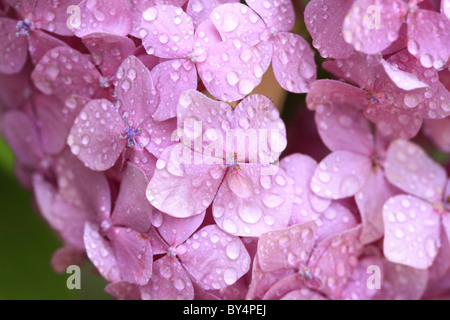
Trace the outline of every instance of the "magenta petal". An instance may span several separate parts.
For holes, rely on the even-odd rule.
[[[222,229],[228,233],[241,236],[260,236],[262,233],[278,229],[286,228],[289,222],[292,210],[293,198],[293,186],[291,181],[286,174],[281,168],[252,164],[239,164],[241,170],[233,173],[227,173],[223,182],[220,187],[213,204],[213,213],[216,224]]]
[[[201,163],[201,154],[191,152],[190,148],[184,147],[182,143],[178,143],[165,149],[156,163],[156,170],[147,188],[146,195],[152,205],[163,212],[175,217],[181,218],[190,217],[201,213],[207,209],[213,200],[221,182],[225,171],[220,168],[219,165]],[[196,162],[198,158],[199,155],[200,162]]]
[[[153,274],[148,284],[140,288],[141,294],[143,300],[192,300],[194,297],[194,289],[188,273],[186,271],[175,257],[164,256],[153,263]]]
[[[147,52],[161,58],[186,58],[193,49],[194,43],[194,28],[192,18],[185,13],[182,8],[171,5],[159,5],[146,9],[143,13],[139,33],[143,40],[143,44]]]
[[[386,158],[385,167],[386,177],[390,183],[402,190],[418,197],[429,200],[430,202],[441,201],[447,180],[447,175],[444,168],[429,157],[419,146],[412,142],[398,139],[392,142],[388,149]]]
[[[205,217],[205,212],[192,217],[184,218],[178,218],[172,217],[163,213],[160,213],[162,218],[162,223],[157,229],[168,245],[173,247],[181,244],[187,240],[201,225]]]
[[[34,64],[37,64],[41,58],[45,55],[47,51],[53,48],[62,46],[66,46],[68,45],[64,42],[39,30],[31,30],[29,38],[29,48],[30,56]]]
[[[372,169],[372,163],[369,157],[360,155],[349,151],[337,151],[332,153],[320,162],[314,173],[311,182],[311,188],[315,194],[321,197],[333,199],[339,199],[352,196],[358,192],[364,185]]]
[[[124,121],[118,114],[115,106],[107,100],[92,100],[87,104],[75,120],[74,124],[68,136],[67,142],[71,149],[72,153],[78,157],[89,168],[96,171],[103,171],[112,167],[121,153],[125,146],[127,140],[119,138],[119,134],[123,133]],[[94,132],[92,132],[91,128],[94,128]]]
[[[320,136],[325,144],[330,150],[335,151],[345,150],[354,152],[369,157],[373,155],[374,149],[374,138],[371,132],[370,124],[359,110],[351,106],[336,104],[322,105],[316,109],[315,119]]]
[[[118,68],[124,59],[134,53],[136,49],[133,41],[128,38],[106,33],[96,33],[85,36],[81,39],[90,52],[94,62],[100,69],[104,77],[111,77],[115,75]]]
[[[88,57],[73,49],[67,46],[50,49],[43,57],[36,66],[31,76],[34,83],[39,90],[45,94],[49,95],[56,94],[63,102],[69,96],[73,94],[87,97],[91,97],[99,88],[99,80],[101,76],[99,72],[91,62]]]
[[[14,109],[23,105],[29,98],[32,91],[32,83],[29,74],[31,68],[27,66],[19,73],[11,75],[5,74],[0,73],[0,83],[2,83],[2,86],[0,86],[0,94],[2,101],[0,104],[0,112],[3,112],[3,110]]]
[[[139,288],[137,285],[126,282],[115,282],[117,283],[112,283],[108,284],[105,288],[105,291],[116,299],[121,300],[140,300],[141,296]]]
[[[117,282],[121,280],[120,273],[116,258],[112,248],[109,242],[105,240],[99,232],[98,226],[90,222],[86,222],[84,230],[84,242],[87,254],[89,258],[102,276],[107,280],[111,282]]]
[[[250,257],[245,247],[239,238],[230,236],[225,233],[214,225],[210,225],[203,228],[197,232],[181,246],[178,248],[186,251],[177,255],[185,267],[190,273],[199,283],[201,287],[207,290],[224,288],[235,283],[240,278],[250,269]]]
[[[151,243],[147,238],[138,232],[128,228],[120,228],[116,227],[112,229],[111,240],[113,244],[119,270],[120,270],[121,278],[124,281],[141,285],[147,284],[152,273],[152,269],[153,257]]]
[[[150,228],[151,224],[152,207],[149,203],[145,196],[145,192],[148,182],[148,180],[143,171],[139,169],[136,165],[129,163],[123,174],[119,193],[111,219],[115,226],[120,226],[129,227],[136,231],[144,233]]]
[[[70,246],[66,246],[59,249],[53,253],[51,260],[51,264],[53,268],[56,272],[61,274],[66,273],[69,266],[74,265],[80,266],[84,264],[87,259],[85,251]]]
[[[431,138],[435,145],[443,152],[450,153],[450,117],[438,120],[426,119],[424,122],[424,131],[429,138]]]
[[[83,0],[79,5],[81,16],[81,24],[80,28],[74,30],[75,35],[79,37],[83,37],[90,34],[101,32],[108,33],[120,36],[127,36],[130,32],[132,28],[132,16],[128,8],[127,2],[124,0],[97,0],[95,3],[88,0]]]
[[[445,15],[428,10],[422,10],[420,9],[408,15],[408,51],[418,59],[420,59],[421,64],[427,68],[433,67],[439,70],[443,68],[447,62],[450,56],[450,21]],[[430,32],[423,32],[423,30],[427,30]]]
[[[195,27],[197,26],[210,17],[212,10],[222,4],[229,3],[235,3],[240,1],[238,0],[190,0],[187,5],[186,13],[192,18]]]
[[[316,78],[316,64],[314,58],[314,53],[308,43],[300,36],[293,33],[279,32],[273,41],[273,56],[272,60],[274,73],[279,84],[288,91],[296,93],[303,93],[307,92],[311,84]]]
[[[272,54],[272,47],[263,42],[256,46],[249,47],[244,45],[239,40],[227,40],[216,45],[209,49],[206,61],[201,63],[197,63],[197,68],[200,76],[207,90],[215,97],[223,101],[229,102],[241,99],[253,91],[253,90],[261,81],[262,77],[269,66],[268,62]]]
[[[285,229],[272,231],[262,234],[258,243],[258,259],[262,270],[269,272],[281,269],[287,269],[294,268],[298,269],[306,265],[316,243],[316,224],[311,221],[300,225],[296,225]]]
[[[331,0],[311,0],[306,7],[304,14],[306,26],[313,39],[313,45],[320,53],[322,57],[339,58],[348,58],[354,50],[352,46],[345,42],[342,33],[342,27],[344,19],[353,2],[352,0],[337,1]]]
[[[240,3],[227,3],[229,4],[224,4],[218,7],[213,10],[210,18],[222,37],[223,40],[233,40],[233,39],[246,46],[253,46],[260,42],[260,37],[267,27],[262,19],[251,9],[247,6]]]
[[[18,21],[7,18],[0,17],[0,41],[2,44],[2,51],[0,55],[0,72],[6,74],[14,74],[20,72],[24,66],[27,59],[28,49],[27,51],[28,45],[26,36],[20,36],[16,37],[16,26]]]
[[[357,0],[353,5],[344,20],[343,27],[343,34],[346,42],[353,45],[356,50],[368,54],[375,54],[384,50],[393,42],[397,39],[399,30],[404,17],[407,13],[407,7],[403,1],[399,0],[383,0],[379,1],[371,0]]]
[[[33,13],[37,19],[32,19],[37,29],[42,29],[63,36],[73,36],[73,31],[68,28],[68,23],[67,21],[70,15],[67,11],[70,6],[79,4],[82,0],[61,0],[57,2],[49,4],[45,1],[39,0],[35,0],[36,4],[34,7],[30,8]]]
[[[154,119],[158,121],[163,121],[177,116],[177,107],[179,98],[182,93],[187,90],[195,90],[197,87],[197,72],[193,63],[188,60],[182,59],[177,59],[163,62],[157,65],[152,69],[151,74],[160,97],[158,106],[153,116]]]
[[[268,28],[273,28],[279,31],[283,31],[288,32],[294,27],[295,19],[295,12],[291,0],[286,0],[276,1],[272,0],[268,1],[256,0],[250,0],[246,3],[257,13],[262,17]]]
[[[383,208],[383,216],[385,228],[384,249],[384,253],[387,259],[392,262],[398,263],[419,269],[426,269],[431,266],[438,252],[440,245],[440,222],[439,215],[435,213],[431,204],[410,195],[399,195],[389,199],[385,204]]]

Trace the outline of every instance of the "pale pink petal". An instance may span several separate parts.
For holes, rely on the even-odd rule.
[[[69,29],[67,25],[67,21],[70,15],[67,12],[68,8],[73,5],[78,5],[82,0],[61,0],[57,2],[49,3],[47,1],[37,0],[35,5],[32,9],[33,14],[35,15],[36,19],[32,19],[35,24],[35,28],[41,29],[64,36],[73,36],[73,31]]]
[[[273,56],[272,60],[274,73],[278,82],[285,90],[296,93],[303,93],[308,92],[310,86],[313,81],[316,80],[316,64],[314,58],[314,53],[308,43],[300,36],[294,33],[280,32],[273,39]]]
[[[153,263],[153,274],[149,282],[146,286],[140,287],[141,295],[143,300],[192,300],[194,297],[194,289],[188,274],[177,259],[174,257],[164,256]]]
[[[85,251],[78,248],[70,247],[71,246],[66,246],[59,249],[53,253],[51,260],[51,264],[53,268],[56,272],[61,274],[66,273],[69,266],[74,265],[80,266],[84,264],[87,259]]]
[[[386,202],[383,208],[383,218],[385,227],[384,248],[384,254],[389,261],[420,269],[426,269],[431,266],[438,252],[440,245],[440,222],[439,216],[433,209],[432,205],[411,195],[399,195],[391,198]]]
[[[322,286],[321,291],[333,299],[338,299],[341,295],[352,273],[358,262],[357,258],[360,253],[362,246],[359,240],[361,232],[361,227],[360,225],[343,233],[331,237],[326,240],[322,241],[314,251],[307,266],[311,269],[314,276],[320,279]]]
[[[374,149],[374,138],[371,132],[370,125],[360,110],[348,105],[340,104],[329,104],[319,106],[316,111],[315,115],[315,119],[320,136],[325,144],[330,150],[335,151],[345,150],[357,153],[369,157],[373,155]]]
[[[146,9],[143,13],[139,33],[143,40],[143,44],[148,54],[153,54],[161,58],[186,58],[193,49],[194,43],[194,28],[192,18],[185,13],[182,8],[171,5],[159,5]]]
[[[380,269],[380,277],[382,277],[384,273],[382,269],[383,265],[383,260],[378,257],[369,257],[364,258],[360,260],[358,264],[353,271],[341,295],[340,299],[345,300],[372,300],[377,293],[378,290],[375,288],[370,288],[367,284],[371,273],[368,273],[369,267],[374,266],[378,266]],[[380,284],[383,284],[383,279],[380,279]]]
[[[92,2],[89,0],[83,0],[79,5],[81,16],[81,23],[80,28],[75,28],[74,32],[76,36],[81,37],[94,33],[103,32],[121,36],[127,36],[132,29],[132,16],[128,8],[127,1],[123,0],[99,0]]]
[[[361,241],[364,245],[375,241],[381,238],[384,234],[383,213],[383,204],[391,197],[398,193],[395,187],[389,184],[385,178],[384,173],[381,168],[377,168],[376,171],[370,174],[364,186],[355,196],[356,203],[360,212],[363,226],[361,237]]]
[[[28,39],[28,43],[29,43],[28,47],[33,64],[37,64],[42,57],[47,53],[47,51],[53,48],[63,46],[67,46],[66,43],[46,33],[39,30],[32,30]]]
[[[262,234],[259,239],[258,246],[258,257],[261,268],[264,272],[269,272],[281,269],[290,269],[294,268],[299,269],[306,264],[311,254],[316,243],[316,224],[311,221],[300,225],[296,225],[285,229],[267,232]]]
[[[383,68],[387,75],[394,83],[397,87],[403,90],[409,91],[410,90],[419,89],[428,87],[428,85],[417,78],[414,74],[400,70],[396,62],[392,63],[392,64],[385,60],[382,60],[381,63]],[[393,59],[388,59],[391,61]]]
[[[20,36],[16,37],[16,26],[18,21],[8,18],[0,17],[0,41],[2,44],[2,50],[0,54],[0,72],[6,74],[14,74],[20,72],[24,66],[27,59],[27,46],[28,48],[27,38],[24,36]]]
[[[281,300],[327,300],[323,296],[311,290],[304,288],[304,289],[292,291],[282,297],[281,296]]]
[[[411,194],[430,201],[430,202],[441,201],[444,193],[444,189],[447,181],[447,175],[444,168],[433,160],[415,143],[405,140],[399,140],[392,142],[388,149],[386,158],[385,167],[386,177],[390,183],[402,190]]]
[[[266,24],[269,28],[273,28],[279,31],[284,31],[289,32],[294,27],[295,19],[295,12],[291,0],[285,0],[277,1],[271,0],[267,1],[257,0],[250,0],[246,2],[253,10],[261,16]]]
[[[199,228],[203,221],[206,213],[202,213],[192,217],[184,218],[178,218],[172,217],[163,213],[159,212],[162,221],[160,226],[158,228],[159,232],[169,246],[176,246],[184,242]]]
[[[115,282],[117,283],[112,283],[108,284],[105,288],[105,291],[116,299],[121,300],[140,300],[141,296],[139,288],[137,285],[128,283],[129,282]]]
[[[450,1],[448,0],[442,0],[440,10],[441,14],[445,14],[445,15],[450,21]]]
[[[352,0],[337,1],[331,0],[311,0],[306,7],[304,14],[306,26],[313,39],[312,45],[319,51],[322,57],[339,58],[348,58],[354,50],[352,46],[345,42],[343,37],[342,30],[343,21],[353,2]]]
[[[140,233],[128,228],[122,228],[114,227],[111,231],[111,239],[116,257],[122,280],[128,282],[143,285],[147,284],[152,272],[153,257],[151,243],[145,236]]]
[[[147,232],[151,225],[152,207],[145,196],[145,191],[148,184],[148,180],[143,171],[139,169],[136,165],[129,163],[123,174],[121,185],[117,200],[110,220],[117,226],[129,227],[139,232]]]
[[[163,62],[157,65],[152,69],[151,74],[154,81],[156,89],[160,97],[157,109],[153,115],[153,118],[158,121],[163,121],[177,116],[177,108],[179,97],[184,91],[191,90],[195,90],[197,87],[197,72],[195,66],[191,61],[183,59],[177,59]]]
[[[429,272],[429,281],[435,283],[440,282],[442,278],[446,275],[450,268],[450,246],[447,234],[446,224],[448,224],[448,213],[444,213],[442,216],[442,219],[440,235],[440,243],[441,245],[435,259],[433,263],[428,270]],[[447,222],[443,221],[447,220]]]
[[[195,58],[196,62],[202,62],[206,59],[207,55],[207,50],[215,45],[220,42],[222,42],[222,38],[214,25],[210,19],[204,21],[196,28],[194,36],[194,53],[197,53]]]
[[[39,90],[45,94],[49,95],[56,94],[63,102],[69,96],[73,94],[87,97],[91,97],[100,88],[99,84],[100,74],[88,57],[73,49],[67,46],[52,48],[46,53],[36,66],[31,76],[34,83]]]
[[[173,144],[175,144],[178,139],[174,134],[177,128],[177,118],[172,118],[161,122],[152,120],[150,117],[144,124],[143,129],[147,131],[151,138],[150,142],[144,147],[155,156],[158,158],[165,148]]]
[[[209,49],[206,61],[201,63],[197,63],[197,68],[200,76],[207,90],[215,97],[223,101],[229,102],[241,99],[252,92],[255,87],[261,82],[262,77],[269,66],[268,62],[272,54],[272,47],[266,43],[262,42],[255,46],[249,47],[243,44],[238,40],[228,40],[217,44]]]
[[[447,62],[450,56],[450,21],[445,15],[432,11],[419,9],[408,15],[407,21],[408,23],[408,51],[418,59],[420,59],[421,64],[427,68],[433,67],[439,70],[443,68]],[[429,32],[424,32],[425,29]]]
[[[260,42],[260,38],[262,34],[267,28],[263,20],[249,7],[240,3],[227,3],[229,4],[224,4],[218,7],[213,10],[210,18],[222,37],[223,40],[236,40],[242,44],[240,45],[253,46]]]
[[[195,27],[197,26],[210,17],[212,10],[222,4],[229,3],[235,3],[240,1],[238,0],[190,0],[187,5],[186,13],[192,18]]]
[[[450,117],[448,117],[443,119],[437,120],[428,119],[424,120],[424,130],[425,134],[429,137],[440,150],[447,153],[450,153]]]
[[[287,227],[291,216],[293,201],[293,186],[291,180],[288,178],[283,169],[273,166],[269,166],[253,164],[239,164],[241,170],[227,173],[223,182],[220,187],[213,204],[213,213],[216,224],[222,229],[228,233],[241,236],[260,236],[262,233]]]
[[[92,59],[99,68],[105,77],[111,77],[115,75],[118,68],[125,58],[133,54],[136,50],[135,45],[132,40],[128,38],[106,33],[93,33],[82,38],[83,43],[91,53]]]
[[[358,223],[355,216],[345,204],[338,201],[333,201],[330,205],[315,222],[316,222],[317,226],[317,232],[316,237],[317,241],[321,241],[329,237],[337,235],[343,233],[352,228],[356,227]]]
[[[298,274],[294,273],[285,277],[273,284],[267,291],[262,298],[264,300],[280,300],[284,298],[289,299],[289,297],[296,296],[296,292],[300,291],[306,294],[300,300],[308,298],[313,291],[309,291],[305,285],[303,280]]]
[[[356,0],[353,4],[350,10],[344,19],[343,28],[343,34],[346,42],[353,45],[356,50],[368,54],[375,54],[382,51],[398,38],[398,32],[405,16],[407,13],[407,6],[402,0],[383,0],[379,1],[369,0]]]
[[[235,283],[240,278],[250,269],[250,257],[246,249],[239,238],[230,236],[225,233],[213,224],[202,228],[183,244],[183,253],[179,252],[178,256],[184,266],[199,283],[201,287],[207,290],[224,288]]]
[[[350,151],[335,151],[322,160],[317,167],[311,180],[311,189],[318,196],[331,199],[339,199],[352,196],[362,189],[372,169],[372,162],[370,158]]]
[[[225,173],[225,170],[221,169],[218,164],[205,164],[201,162],[201,154],[194,153],[188,148],[179,143],[164,150],[156,164],[156,170],[147,188],[146,195],[152,205],[163,212],[175,217],[181,218],[190,217],[201,213],[207,209],[213,200]]]
[[[450,243],[450,214],[447,212],[442,215],[442,224],[444,228],[447,238],[447,239]]]
[[[89,222],[86,222],[84,230],[84,242],[87,254],[89,258],[102,276],[107,280],[111,282],[116,282],[121,281],[120,273],[116,258],[113,250],[109,242],[105,240],[101,234],[99,233],[99,229],[97,225]]]
[[[126,140],[118,137],[123,132],[125,125],[124,121],[119,115],[114,105],[107,100],[92,100],[86,105],[76,119],[72,128],[68,136],[67,142],[73,154],[77,156],[86,166],[95,171],[103,171],[112,167],[126,145]],[[92,132],[91,128],[94,128],[94,132]]]
[[[32,183],[35,200],[41,215],[48,220],[52,216],[53,204],[57,192],[56,188],[41,175],[36,172],[32,177]]]

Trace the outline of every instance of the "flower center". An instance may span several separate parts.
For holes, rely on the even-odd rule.
[[[230,175],[231,178],[233,176],[235,172],[242,170],[237,161],[237,154],[236,150],[233,154],[233,158],[232,158],[229,156],[227,156],[226,164],[221,166],[223,169],[230,168],[231,168]]]
[[[301,277],[308,280],[312,280],[314,277],[311,270],[307,267],[306,267],[299,269],[299,273]]]
[[[16,26],[16,37],[23,35],[28,36],[29,36],[29,32],[32,30],[33,26],[33,22],[27,19],[25,19],[23,20],[18,22]]]
[[[133,122],[131,121],[127,122],[127,116],[124,116],[124,121],[125,119],[126,126],[124,129],[124,131],[126,135],[119,134],[119,138],[123,139],[127,139],[127,146],[131,148],[132,148],[136,145],[141,145],[139,146],[143,147],[143,143],[138,143],[136,139],[138,135],[142,133],[144,129],[140,128],[140,127],[144,120],[140,120],[139,125],[135,128],[133,128]]]
[[[177,249],[176,246],[173,246],[169,247],[167,254],[170,257],[176,257],[177,253]]]

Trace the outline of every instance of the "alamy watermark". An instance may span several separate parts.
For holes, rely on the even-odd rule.
[[[71,5],[67,8],[66,13],[70,14],[66,22],[67,28],[72,31],[79,29],[80,29],[81,25],[81,11],[79,6],[75,5]]]

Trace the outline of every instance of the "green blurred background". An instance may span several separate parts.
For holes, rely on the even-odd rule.
[[[81,268],[81,290],[68,290],[65,282],[70,274],[64,274],[60,275],[54,272],[50,264],[52,253],[61,246],[61,243],[45,222],[33,209],[31,196],[30,192],[23,189],[17,183],[13,173],[13,156],[4,141],[0,139],[0,300],[33,299],[67,299],[71,300],[78,299],[110,299],[109,295],[104,292],[105,282],[101,276],[93,273],[92,265],[88,264]]]

